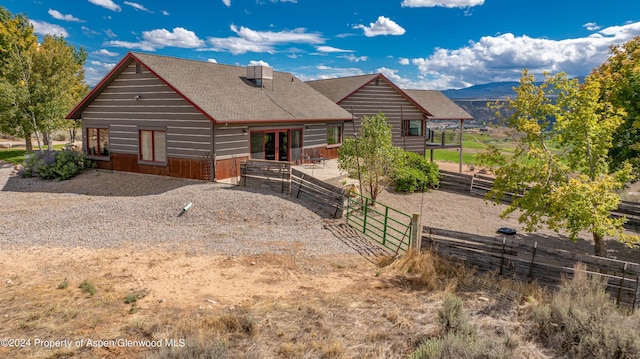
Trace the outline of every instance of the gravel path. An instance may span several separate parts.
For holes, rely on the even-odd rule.
[[[325,229],[321,217],[304,206],[270,192],[248,191],[229,185],[130,173],[93,170],[67,181],[60,182],[21,178],[12,173],[14,167],[0,164],[0,246],[32,246],[110,248],[126,245],[159,247],[213,252],[231,255],[246,255],[268,253],[298,253],[308,255],[356,252]],[[183,207],[188,202],[194,203],[187,213],[177,217]]]

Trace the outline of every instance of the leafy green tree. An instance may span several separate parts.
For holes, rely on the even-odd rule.
[[[35,129],[33,118],[29,118],[29,88],[32,63],[32,54],[37,50],[37,39],[32,27],[25,16],[21,15],[12,16],[10,12],[0,6],[0,56],[0,131],[10,134],[23,137],[26,142],[27,150],[31,152],[31,135]]]
[[[515,88],[518,97],[495,106],[506,106],[513,113],[506,119],[506,124],[519,132],[515,156],[495,171],[496,179],[488,196],[496,202],[506,194],[519,194],[501,215],[504,219],[520,209],[518,218],[528,231],[534,231],[545,226],[556,231],[566,231],[572,240],[576,240],[580,231],[588,231],[593,235],[595,256],[607,256],[605,237],[612,236],[630,245],[638,241],[638,237],[626,235],[623,228],[625,218],[611,218],[610,211],[616,209],[620,200],[616,190],[623,188],[631,178],[631,165],[625,164],[615,171],[610,171],[608,163],[610,151],[613,145],[613,134],[623,121],[622,114],[609,103],[601,100],[599,83],[589,76],[581,86],[576,79],[570,79],[564,73],[553,76],[545,75],[545,81],[536,86],[534,77],[524,69],[519,87]],[[552,141],[560,148],[561,152],[551,150],[549,145]]]
[[[401,150],[392,145],[392,138],[391,127],[388,123],[384,114],[380,113],[370,117],[364,116],[361,121],[360,134],[354,138],[345,138],[341,147],[338,152],[338,165],[340,169],[347,172],[350,177],[360,180],[360,188],[365,188],[374,201],[389,181],[393,166]]]
[[[593,70],[591,76],[599,82],[602,88],[601,99],[625,110],[624,121],[615,132],[613,140],[614,145],[610,152],[609,161],[613,168],[621,168],[627,160],[632,163],[636,174],[640,173],[640,35],[620,46],[612,46],[610,50],[611,56],[599,67]]]
[[[20,15],[11,16],[6,9],[0,8],[0,66],[0,131],[24,137],[29,152],[31,149],[31,135],[35,132],[38,146],[41,150],[41,135],[45,136],[45,143],[51,144],[50,138],[53,131],[73,125],[64,120],[64,115],[89,91],[84,79],[83,65],[87,57],[86,51],[70,45],[61,37],[45,35],[40,44],[26,16]]]
[[[33,69],[31,93],[33,100],[32,108],[35,115],[38,130],[43,134],[45,142],[51,150],[51,138],[53,131],[75,125],[63,118],[70,110],[88,91],[88,87],[84,82],[83,65],[88,55],[84,49],[79,50],[69,44],[61,37],[46,35],[33,57]]]

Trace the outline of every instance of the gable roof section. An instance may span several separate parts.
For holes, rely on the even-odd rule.
[[[273,71],[273,80],[265,80],[262,89],[246,79],[246,68],[142,53],[129,53],[69,114],[66,118],[80,118],[83,110],[133,61],[137,61],[184,98],[215,123],[234,123],[290,121],[341,120],[350,120],[352,115],[291,74]]]
[[[472,116],[446,96],[442,92],[434,90],[403,90],[422,106],[428,109],[431,114],[432,115],[427,118],[435,120],[473,120]]]
[[[338,104],[368,84],[376,79],[382,79],[395,89],[399,94],[418,107],[418,109],[428,116],[432,115],[426,108],[412,98],[403,90],[396,85],[382,74],[371,74],[369,75],[363,75],[331,79],[310,81],[306,83]]]
[[[328,98],[336,103],[340,102],[373,80],[378,75],[374,74],[364,75],[347,77],[321,80],[307,81],[307,84],[326,96]]]

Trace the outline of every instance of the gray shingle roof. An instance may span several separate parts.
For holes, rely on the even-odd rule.
[[[336,103],[338,103],[345,98],[371,81],[379,75],[375,74],[370,74],[368,75],[364,75],[322,80],[308,81],[306,83]]]
[[[220,123],[235,122],[285,121],[299,120],[303,121],[318,120],[351,120],[351,115],[339,106],[291,74],[273,71],[273,80],[265,80],[262,88],[246,79],[246,67],[234,66],[141,53],[130,53],[131,61],[138,60],[216,122]],[[79,116],[83,108],[82,104],[66,117]],[[111,75],[116,76],[117,70]],[[110,82],[105,80],[105,86]]]
[[[432,116],[427,116],[431,119],[440,120],[470,120],[474,118],[441,92],[434,90],[402,90],[415,101],[430,112]]]

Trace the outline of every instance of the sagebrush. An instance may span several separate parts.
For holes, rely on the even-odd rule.
[[[65,180],[73,177],[81,173],[85,170],[92,167],[91,163],[82,152],[64,149],[60,151],[38,151],[27,155],[24,162],[24,166],[19,173],[22,177],[39,177],[45,179]]]

